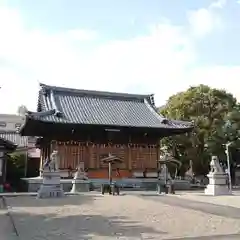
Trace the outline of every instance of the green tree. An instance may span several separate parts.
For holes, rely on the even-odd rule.
[[[223,144],[230,140],[235,141],[238,137],[239,121],[240,120],[239,107],[236,100],[233,95],[223,90],[214,89],[204,85],[200,85],[195,87],[190,87],[187,91],[179,93],[170,97],[165,107],[161,110],[161,114],[168,118],[177,119],[187,121],[193,121],[195,126],[193,131],[189,134],[176,136],[166,139],[162,141],[169,149],[174,150],[174,154],[183,162],[183,172],[187,169],[189,161],[193,160],[193,171],[197,174],[205,174],[208,172],[210,155],[217,155],[221,160],[225,159],[225,148]]]
[[[22,183],[21,178],[25,177],[25,171],[26,155],[24,154],[18,153],[15,153],[8,155],[7,168],[7,180],[15,190],[21,190],[21,185]]]

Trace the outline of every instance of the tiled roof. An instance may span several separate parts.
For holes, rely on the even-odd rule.
[[[3,146],[7,149],[11,151],[14,151],[16,149],[17,145],[14,143],[10,141],[0,137],[0,146]]]
[[[137,127],[164,128],[190,128],[192,127],[191,123],[165,119],[164,117],[158,114],[154,104],[153,95],[140,95],[132,94],[116,93],[93,91],[72,89],[50,86],[41,84],[41,89],[39,92],[38,113],[29,112],[28,117],[46,122],[77,124],[103,125],[108,126]]]
[[[8,144],[7,147],[11,146],[11,145],[16,147],[15,148],[19,149],[22,151],[27,151],[29,157],[34,158],[39,158],[40,156],[40,150],[35,147],[35,144],[36,140],[37,139],[24,136],[19,135],[19,133],[11,131],[8,131],[4,132],[0,132],[0,144],[4,141]],[[10,147],[12,148],[14,147]]]
[[[21,148],[22,147],[27,147],[28,145],[28,137],[19,135],[17,132],[0,132],[0,138],[4,139],[11,142],[15,144],[19,147]]]

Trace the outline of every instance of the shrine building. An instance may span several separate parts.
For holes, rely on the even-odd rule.
[[[143,95],[72,89],[40,84],[40,88],[38,98],[37,112],[28,112],[24,123],[20,130],[20,134],[24,136],[38,136],[38,146],[41,151],[41,165],[54,149],[59,153],[60,161],[59,165],[62,175],[70,169],[75,169],[79,163],[83,163],[89,178],[107,178],[108,174],[107,165],[101,161],[103,157],[110,153],[122,159],[122,163],[117,167],[122,177],[130,178],[142,173],[145,169],[149,174],[157,172],[160,147],[160,139],[168,136],[190,132],[193,128],[192,123],[167,119],[158,113],[154,103],[154,99],[153,95]]]

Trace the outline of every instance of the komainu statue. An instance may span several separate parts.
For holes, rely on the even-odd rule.
[[[215,173],[223,173],[223,171],[222,167],[221,167],[217,156],[212,156],[212,158],[210,164],[210,173],[214,174]]]
[[[74,176],[74,179],[81,179],[85,180],[89,178],[86,176],[86,173],[84,167],[84,162],[80,162],[77,168],[77,170]]]
[[[59,162],[58,151],[54,150],[51,155],[49,159],[47,158],[43,166],[43,170],[44,170],[48,169],[50,172],[54,171],[58,171],[59,169]]]

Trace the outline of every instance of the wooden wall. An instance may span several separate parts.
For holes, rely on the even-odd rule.
[[[119,157],[123,160],[123,163],[117,165],[121,169],[130,169],[128,170],[137,169],[146,169],[144,168],[152,169],[156,169],[158,156],[157,152],[157,145],[139,144],[91,144],[76,142],[58,142],[57,147],[56,147],[59,153],[60,161],[60,168],[67,169],[70,165],[74,170],[80,162],[84,162],[85,168],[92,169],[101,169],[109,167],[101,161],[102,158],[110,153]]]
[[[116,167],[120,169],[131,170],[144,170],[145,168],[150,169],[157,169],[158,151],[159,146],[155,144],[97,144],[85,142],[81,142],[73,141],[62,142],[58,141],[52,148],[58,150],[59,154],[60,161],[59,165],[60,169],[67,169],[70,167],[74,170],[80,162],[84,162],[85,169],[107,169],[108,166],[101,161],[101,159],[110,153],[119,157],[124,161]],[[50,153],[49,148],[42,148],[42,162]]]
[[[124,161],[120,164],[116,164],[113,168],[117,175],[116,167],[121,171],[121,177],[132,177],[137,172],[143,173],[146,168],[148,172],[156,172],[158,167],[159,147],[159,135],[153,133],[137,130],[127,131],[123,130],[115,132],[110,130],[110,132],[100,128],[90,129],[88,131],[83,129],[82,132],[76,132],[72,135],[63,134],[62,130],[59,131],[59,135],[44,137],[39,143],[39,145],[42,150],[41,162],[45,161],[46,157],[49,157],[53,150],[58,150],[60,159],[60,169],[67,171],[69,167],[75,170],[80,162],[84,162],[84,166],[88,173],[89,178],[108,178],[108,166],[101,161],[101,159],[110,153],[119,157]]]

